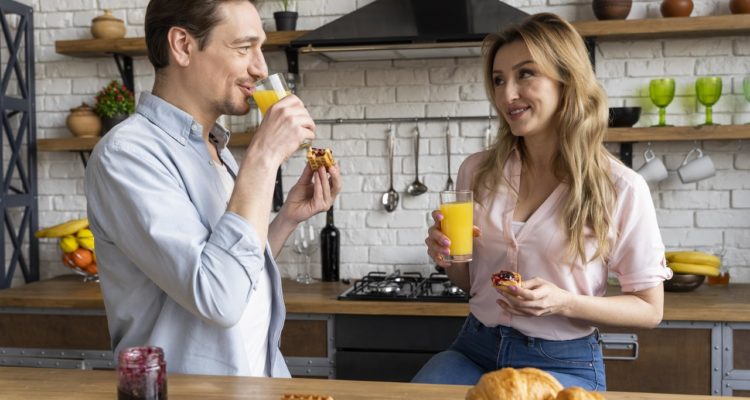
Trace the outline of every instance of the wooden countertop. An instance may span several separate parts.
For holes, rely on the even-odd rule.
[[[429,316],[464,316],[468,314],[468,303],[441,303],[386,301],[347,301],[337,300],[337,296],[350,286],[342,283],[319,282],[311,285],[303,285],[290,280],[283,281],[287,313],[336,314]],[[685,293],[665,293],[664,321],[707,321],[730,322],[750,322],[750,284],[731,284],[726,287],[704,285],[693,291]],[[80,277],[71,274],[29,284],[16,288],[0,290],[0,308],[50,308],[62,310],[69,309],[104,309],[99,286],[95,283],[82,283]],[[612,294],[619,292],[617,287],[610,287]]]
[[[332,396],[335,400],[404,399],[463,400],[468,386],[429,385],[419,384],[310,379],[286,379],[176,375],[170,375],[168,379],[168,396],[174,399],[212,399],[279,400],[284,393],[318,394]],[[52,369],[0,367],[0,386],[3,400],[66,399],[84,400],[114,398],[116,394],[116,373],[112,371],[91,371]],[[738,399],[738,397],[721,397],[641,393],[607,392],[603,395],[609,400],[695,400]]]

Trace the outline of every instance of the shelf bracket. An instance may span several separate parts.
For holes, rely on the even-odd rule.
[[[620,145],[620,159],[624,164],[630,168],[632,168],[633,159],[633,142],[621,142]]]
[[[133,61],[131,56],[126,55],[122,54],[114,53],[113,55],[118,69],[120,73],[123,83],[131,92],[135,94],[134,85],[134,78]]]

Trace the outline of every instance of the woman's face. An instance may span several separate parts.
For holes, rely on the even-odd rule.
[[[558,109],[560,101],[560,88],[558,82],[542,74],[538,64],[533,60],[527,47],[523,41],[517,40],[501,47],[496,54],[493,65],[492,80],[494,91],[494,100],[497,108],[504,119],[508,124],[513,135],[525,137],[542,137],[556,138],[556,131],[553,118]]]

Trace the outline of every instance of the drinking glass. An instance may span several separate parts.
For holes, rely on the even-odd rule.
[[[696,80],[696,90],[698,101],[706,107],[706,121],[703,125],[715,125],[712,120],[712,107],[720,98],[722,91],[722,79],[719,77],[701,77]]]
[[[284,76],[282,73],[276,73],[256,82],[255,86],[255,90],[252,95],[255,102],[263,117],[265,117],[267,111],[270,107],[281,99],[291,94],[292,93]],[[299,148],[305,148],[310,146],[310,143],[306,141]]]
[[[472,260],[473,244],[473,193],[469,189],[468,191],[446,191],[440,192],[440,211],[443,216],[441,223],[441,231],[450,239],[450,255],[445,257],[446,261],[457,262],[467,262]]]
[[[743,93],[745,98],[749,103],[750,101],[750,76],[743,78]],[[746,123],[750,125],[750,122]]]
[[[651,100],[659,109],[659,122],[656,126],[672,126],[666,124],[665,120],[666,112],[666,108],[673,100],[675,92],[675,83],[674,79],[668,78],[652,79],[649,84],[649,96]]]
[[[300,283],[307,284],[313,283],[314,280],[311,275],[310,260],[311,256],[319,245],[319,237],[314,227],[308,222],[304,222],[299,225],[297,230],[295,231],[293,243],[295,253],[305,256],[305,266],[303,271],[297,274],[296,281]]]

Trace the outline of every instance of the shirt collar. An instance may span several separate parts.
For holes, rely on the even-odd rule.
[[[189,114],[163,99],[149,92],[142,92],[140,96],[136,112],[142,115],[158,127],[183,146],[187,144],[191,135],[195,136],[202,139],[202,126]],[[209,134],[216,140],[216,144],[219,149],[225,147],[229,140],[230,132],[218,124],[214,124]]]

